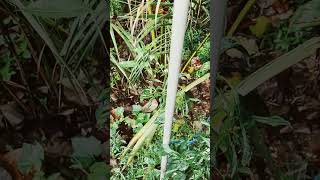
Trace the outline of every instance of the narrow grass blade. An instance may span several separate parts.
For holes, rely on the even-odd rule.
[[[320,37],[314,37],[291,51],[277,58],[264,66],[249,76],[238,85],[237,90],[240,95],[244,96],[269,79],[283,71],[291,66],[308,57],[315,53],[315,52],[319,47],[320,49]]]

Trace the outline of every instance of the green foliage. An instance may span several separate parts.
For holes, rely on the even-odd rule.
[[[141,94],[140,97],[140,102],[145,101],[143,100],[159,99],[160,103],[163,102],[164,102],[164,92],[162,87],[158,86],[154,87],[155,86],[151,86],[143,89]]]
[[[226,157],[229,167],[226,172],[222,174],[224,178],[225,177],[234,178],[242,174],[242,169],[246,169],[250,171],[249,167],[249,163],[251,158],[252,150],[249,144],[249,139],[247,130],[251,125],[243,120],[240,114],[240,108],[238,96],[235,91],[229,91],[218,94],[216,102],[214,111],[216,115],[213,119],[213,123],[215,131],[213,133],[213,147],[214,151],[212,152],[214,159],[214,164],[219,170],[220,162],[216,161],[218,154],[222,153]],[[218,121],[218,115],[220,111],[224,111],[226,116],[222,119]]]
[[[210,170],[209,159],[210,154],[209,145],[208,131],[201,132],[194,129],[186,123],[180,133],[181,139],[178,138],[179,135],[175,134],[174,142],[177,137],[182,143],[174,145],[171,151],[173,157],[170,154],[168,172],[170,177],[179,178],[183,173],[189,179],[205,179],[209,177]],[[160,174],[158,169],[161,159],[160,155],[164,153],[161,144],[162,144],[161,139],[162,131],[160,128],[156,133],[152,143],[142,147],[137,156],[134,163],[130,164],[125,172],[121,170],[125,161],[120,161],[117,167],[112,169],[112,175],[111,179],[136,179],[140,178],[151,179],[159,179]],[[119,141],[123,138],[119,136],[110,136],[113,137],[111,141],[112,153],[116,157],[119,152],[123,149],[124,143]],[[111,132],[116,134],[117,126],[113,124]],[[196,135],[198,139],[193,139]],[[193,143],[189,143],[193,140]]]
[[[124,148],[125,143],[126,143],[123,139],[119,134],[117,131],[118,127],[118,125],[119,124],[115,123],[111,125],[110,132],[110,141],[111,149],[110,154],[111,152],[111,157],[115,158],[119,156]]]
[[[178,150],[178,152],[170,154],[168,170],[167,171],[167,176],[176,179],[208,179],[210,172],[210,165],[209,161],[210,157],[209,142],[209,138],[203,138],[204,139],[200,139],[197,143],[199,144],[190,146],[187,140],[174,148]]]
[[[206,62],[210,61],[210,41],[208,41],[203,45],[205,46],[201,47],[198,53],[198,55],[200,59],[202,62]]]
[[[106,126],[106,122],[109,117],[109,110],[108,112],[107,108],[109,105],[109,91],[108,89],[104,89],[101,93],[99,97],[98,98],[100,102],[100,104],[98,108],[96,110],[95,115],[97,122],[98,127],[101,128],[105,127]]]
[[[88,180],[103,180],[108,178],[109,177],[108,174],[108,168],[105,162],[96,162],[92,165],[91,165],[89,169],[90,173],[88,176]]]
[[[209,72],[210,70],[210,61],[208,61],[204,63],[199,70],[196,71],[195,75],[198,79],[199,78],[203,76]]]
[[[17,40],[16,41],[17,44],[16,49],[17,55],[25,59],[29,59],[31,56],[31,54],[28,48],[27,42],[26,40],[23,36],[19,36]]]
[[[320,1],[318,0],[311,0],[304,4],[299,7],[295,12],[291,20],[292,27],[296,28],[300,28],[313,26],[320,25]]]
[[[273,43],[273,48],[284,51],[285,52],[292,49],[294,47],[295,47],[300,44],[305,40],[305,32],[302,32],[298,30],[294,30],[290,28],[285,24],[280,24],[278,28],[276,28],[277,30],[272,38],[273,40],[272,45]]]
[[[76,137],[72,138],[72,142],[73,152],[72,156],[75,162],[78,162],[78,165],[82,166],[80,167],[86,168],[90,166],[95,160],[94,158],[98,156],[102,153],[102,146],[100,142],[95,138],[92,136],[88,137]]]
[[[273,60],[259,69],[255,72],[250,75],[238,85],[237,90],[241,95],[245,95],[267,80],[302,60],[310,56],[315,53],[320,46],[319,41],[320,43],[320,39],[319,37],[315,37],[310,39],[294,49],[283,55]]]
[[[11,58],[10,57],[8,53],[1,55],[0,66],[0,74],[1,80],[10,80],[12,75],[16,74],[15,73],[15,72],[12,67],[11,64],[12,66],[13,59]]]
[[[123,5],[120,0],[112,0],[114,1],[110,1],[110,5],[111,15],[118,14],[120,11],[121,13],[121,11],[123,7]]]
[[[36,145],[24,143],[22,147],[21,153],[20,157],[18,161],[18,167],[21,172],[25,174],[32,170],[40,171],[40,170],[42,166],[42,162],[44,158],[44,151],[42,147],[39,143],[34,144]]]

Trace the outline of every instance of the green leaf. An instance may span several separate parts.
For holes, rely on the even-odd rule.
[[[135,61],[122,61],[120,62],[119,63],[120,67],[124,69],[126,69],[133,68],[137,66],[137,62]]]
[[[257,18],[256,23],[255,25],[249,27],[251,32],[258,37],[262,37],[263,35],[266,31],[271,22],[270,21],[267,17],[263,16],[261,16]]]
[[[104,127],[109,115],[109,112],[108,112],[106,107],[102,106],[98,108],[97,109],[95,113],[96,118],[97,122],[97,126],[100,128],[103,128]]]
[[[79,16],[87,13],[91,11],[90,10],[82,0],[37,0],[39,1],[32,2],[24,9],[25,11],[30,13],[33,15],[50,18],[69,18]]]
[[[286,120],[278,116],[265,117],[257,116],[252,116],[253,120],[254,120],[261,123],[273,126],[290,126],[290,123]]]
[[[134,113],[138,113],[141,112],[141,108],[143,108],[139,105],[134,105],[132,106],[132,110]]]
[[[115,111],[115,113],[118,117],[119,116],[123,117],[124,109],[124,107],[117,107]]]
[[[42,165],[42,161],[44,158],[44,151],[42,147],[39,143],[34,144],[36,145],[24,143],[22,147],[21,153],[20,157],[18,161],[18,167],[21,172],[26,173],[33,169],[40,170]]]
[[[53,173],[55,174],[51,174],[47,179],[48,180],[57,180],[58,178],[62,178],[61,177],[60,173]]]
[[[277,58],[256,71],[252,74],[247,77],[247,78],[238,84],[237,90],[240,95],[244,96],[269,79],[283,71],[291,66],[308,57],[314,54],[319,47],[320,49],[320,37],[314,37],[291,51]]]
[[[147,122],[148,122],[148,121],[150,118],[150,114],[148,113],[149,114],[139,113],[137,116],[136,121],[138,123],[142,123],[143,124]]]
[[[91,172],[88,176],[88,180],[103,180],[107,179],[108,175],[108,171],[107,167],[108,168],[105,162],[97,162],[93,164],[90,168],[90,172]]]
[[[4,56],[6,57],[2,57],[3,59],[3,65],[1,61],[2,66],[0,68],[0,76],[1,80],[10,80],[12,75],[13,75],[16,73],[12,70],[11,65],[12,59],[10,58],[8,54],[6,55]]]
[[[102,152],[102,146],[101,144],[95,137],[91,136],[89,137],[76,137],[72,138],[73,155],[75,157],[90,157],[99,156]]]
[[[320,25],[320,0],[311,0],[297,9],[294,14],[291,20],[292,26],[294,28],[307,27],[309,26]]]

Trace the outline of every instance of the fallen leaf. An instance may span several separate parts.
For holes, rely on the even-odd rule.
[[[195,129],[200,130],[204,129],[203,128],[203,125],[201,121],[195,121],[194,120],[193,125],[195,128]]]
[[[158,107],[158,103],[156,99],[154,99],[150,102],[149,102],[142,107],[141,110],[146,113],[148,113],[152,112]]]
[[[48,94],[49,90],[50,89],[46,86],[42,86],[38,88],[39,91],[44,94]]]
[[[268,17],[263,16],[259,16],[256,20],[256,24],[249,27],[250,30],[252,34],[253,34],[258,37],[263,37],[261,36],[265,33],[271,22]]]
[[[10,174],[12,178],[12,179],[17,180],[22,180],[28,177],[23,177],[23,176],[17,167],[17,162],[21,152],[21,148],[20,148],[9,152],[2,156],[0,156],[0,164],[3,165],[1,166],[6,168],[6,169]],[[1,175],[0,174],[0,179],[2,179]]]
[[[72,148],[70,143],[69,142],[60,140],[61,141],[56,140],[55,141],[48,143],[45,148],[45,152],[48,153],[55,155],[64,156],[70,156],[72,153]]]
[[[257,44],[255,39],[251,39],[239,36],[235,38],[237,39],[235,40],[237,40],[239,44],[245,48],[249,55],[253,55],[259,52],[259,48]]]
[[[311,0],[300,7],[296,10],[291,20],[292,26],[297,28],[302,27],[316,25],[320,23],[320,0]]]
[[[262,9],[264,9],[270,7],[274,2],[274,0],[257,0],[257,2],[256,2],[258,6]]]
[[[232,58],[236,58],[241,59],[243,57],[243,53],[235,48],[230,48],[232,49],[228,49],[226,52],[227,55]]]
[[[11,175],[8,171],[0,166],[0,179],[5,180],[12,180],[12,176]]]
[[[67,100],[71,101],[80,105],[88,106],[90,105],[88,100],[86,96],[82,93],[78,91],[78,92],[74,90],[67,88],[65,88],[64,91],[64,95]]]
[[[42,162],[44,159],[44,152],[43,148],[39,143],[33,144],[31,144],[23,143],[20,156],[17,163],[19,170],[24,174],[30,173],[30,172],[35,171],[39,172],[42,166]]]
[[[61,115],[68,116],[74,113],[75,111],[75,109],[70,109],[66,110],[58,114]]]
[[[110,97],[113,102],[117,102],[118,99],[116,94],[115,93],[111,93]]]
[[[293,131],[296,133],[307,134],[311,134],[311,130],[307,127],[301,127]]]
[[[280,14],[285,12],[288,11],[289,7],[289,5],[287,1],[288,0],[275,0],[272,5],[273,9],[275,10]]]
[[[0,108],[1,111],[3,115],[8,121],[11,125],[18,128],[19,125],[23,122],[24,118],[24,117],[21,113],[17,111],[17,108],[15,104],[16,103],[10,103],[5,105],[1,105]]]
[[[16,166],[19,158],[20,157],[22,148],[18,148],[18,149],[13,150],[5,154],[3,157],[7,162],[15,166]]]
[[[293,128],[290,126],[286,126],[281,129],[280,130],[280,134],[286,134],[292,132]]]
[[[195,68],[196,70],[200,68],[202,64],[200,58],[199,57],[196,57],[192,58],[191,62],[191,66]]]
[[[71,101],[80,105],[89,106],[90,104],[87,97],[84,93],[79,87],[75,85],[75,88],[72,84],[68,78],[63,78],[65,79],[62,79],[58,82],[64,86],[64,96],[65,96],[67,100]],[[74,81],[73,84],[75,84]]]
[[[117,167],[118,164],[116,159],[112,158],[110,160],[110,166],[113,167]]]

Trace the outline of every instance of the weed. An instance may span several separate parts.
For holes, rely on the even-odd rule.
[[[0,74],[1,80],[7,80],[7,81],[11,79],[11,76],[15,74],[15,72],[13,68],[12,67],[13,60],[14,59],[10,58],[9,53],[4,53],[6,54],[2,54],[1,57],[0,70]]]

